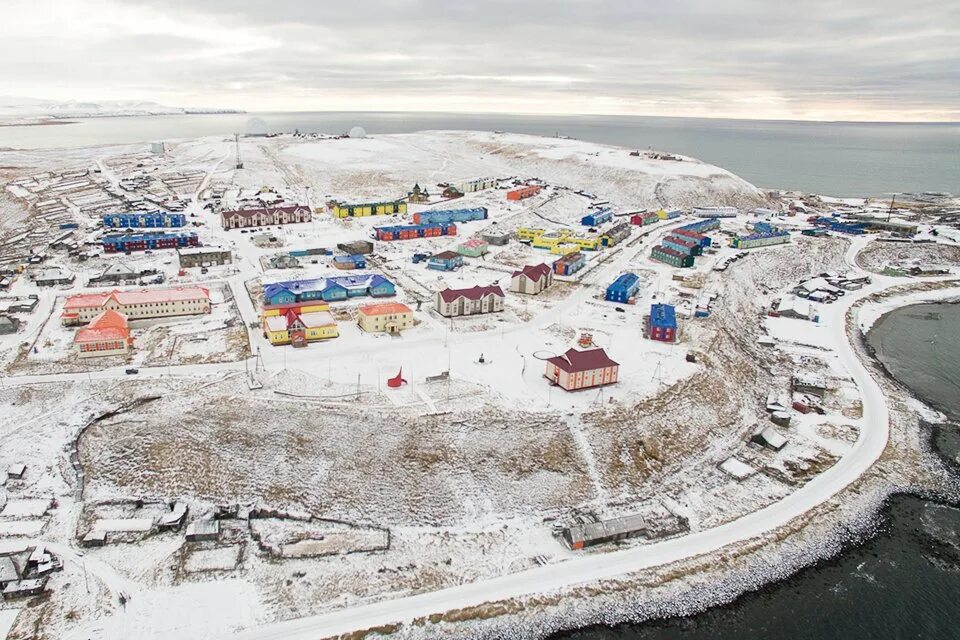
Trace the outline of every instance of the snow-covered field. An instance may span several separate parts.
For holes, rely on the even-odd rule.
[[[674,563],[772,532],[821,505],[868,470],[886,441],[884,397],[848,346],[846,312],[854,302],[904,281],[876,275],[870,287],[819,310],[820,322],[765,316],[770,304],[804,278],[825,271],[860,273],[857,257],[871,240],[793,236],[790,244],[753,250],[721,272],[712,268],[734,255],[725,237],[747,228],[748,215],[723,221],[712,250],[683,271],[649,260],[649,248],[688,217],[641,229],[613,248],[588,253],[588,267],[536,297],[507,293],[504,312],[450,320],[433,311],[432,296],[442,288],[497,284],[508,290],[512,270],[557,257],[513,240],[451,273],[412,263],[413,253],[436,253],[484,232],[515,232],[519,226],[586,231],[579,219],[600,201],[619,213],[725,204],[745,210],[768,204],[768,196],[730,173],[692,159],[662,160],[574,140],[473,132],[428,132],[361,139],[243,138],[244,169],[233,169],[233,139],[184,140],[159,157],[131,147],[11,154],[4,175],[20,185],[5,196],[22,207],[60,198],[79,228],[73,237],[87,248],[99,237],[94,217],[68,183],[46,176],[23,182],[24,175],[93,169],[82,189],[177,198],[202,242],[231,248],[232,264],[181,270],[173,251],[91,256],[82,261],[14,228],[5,239],[77,274],[74,284],[42,289],[29,279],[35,266],[16,276],[8,295],[38,299],[17,333],[0,336],[0,352],[7,374],[0,389],[0,465],[27,464],[26,476],[6,483],[0,502],[0,542],[42,540],[67,560],[49,584],[52,597],[19,613],[14,629],[27,629],[42,618],[51,638],[219,637],[242,627],[253,637],[320,637],[507,599],[566,589]],[[458,224],[458,236],[376,244],[366,272],[383,274],[397,285],[397,300],[414,308],[417,325],[397,337],[363,332],[354,320],[361,298],[332,304],[340,336],[299,349],[269,345],[259,330],[260,291],[272,281],[343,275],[325,254],[302,257],[293,269],[264,268],[271,255],[371,239],[374,225],[407,223],[418,210],[487,206],[489,219]],[[134,348],[130,358],[76,361],[71,345],[73,330],[58,323],[62,300],[119,261],[132,271],[163,275],[166,286],[196,282],[212,288],[212,314],[132,323]],[[543,358],[565,352],[584,333],[621,365],[618,384],[570,393],[548,383]],[[311,205],[314,221],[269,229],[270,242],[222,227],[213,202],[229,210],[261,196]],[[657,534],[574,552],[562,543],[555,530],[584,518],[607,518],[641,514]],[[435,194],[430,204],[412,204],[405,217],[335,220],[323,208],[326,201],[390,200],[404,196],[416,183]],[[790,425],[773,425],[766,406],[770,392],[790,396],[791,377],[800,371],[826,380],[821,414],[790,410]],[[679,341],[666,345],[643,337],[651,302],[675,303],[680,323]],[[500,177],[502,186],[440,204],[441,185],[483,176]],[[642,284],[631,305],[604,302],[603,289],[624,271],[638,274]],[[536,197],[511,203],[505,188],[534,179],[545,187]],[[185,533],[217,514],[218,540],[186,541]],[[175,503],[189,507],[183,528],[161,532],[158,525]],[[778,452],[750,440],[767,427],[788,441]],[[75,551],[90,531],[107,531],[107,546]],[[753,471],[737,481],[719,467],[733,457]],[[402,370],[407,385],[393,390],[385,382]],[[693,310],[712,300],[709,318],[693,318]],[[298,617],[305,621],[275,628],[268,625]],[[796,216],[784,226],[804,228]]]

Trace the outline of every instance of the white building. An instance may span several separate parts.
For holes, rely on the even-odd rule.
[[[516,293],[537,295],[553,284],[553,272],[550,266],[542,263],[537,265],[527,265],[523,269],[513,272],[511,279],[510,291]]]
[[[442,316],[449,317],[497,312],[503,311],[505,295],[499,286],[476,286],[469,289],[446,289],[437,293],[435,297],[435,308]]]

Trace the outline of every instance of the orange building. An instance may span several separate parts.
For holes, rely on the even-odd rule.
[[[525,186],[507,192],[506,196],[508,200],[520,200],[531,197],[538,194],[542,190],[540,186],[532,185],[534,186]]]
[[[107,309],[92,319],[88,326],[80,329],[75,333],[74,342],[78,357],[82,358],[104,356],[122,355],[127,354],[132,344],[127,318],[123,314]]]

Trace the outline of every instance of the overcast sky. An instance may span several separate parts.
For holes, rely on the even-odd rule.
[[[0,94],[67,100],[145,99],[175,106],[233,107],[249,110],[408,110],[537,113],[590,113],[805,119],[891,120],[960,120],[960,2],[953,0],[792,0],[622,0],[536,0],[459,2],[454,0],[152,0],[145,2],[106,0],[0,0]]]

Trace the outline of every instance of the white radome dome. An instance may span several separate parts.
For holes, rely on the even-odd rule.
[[[246,135],[266,135],[269,133],[267,125],[265,121],[258,117],[253,117],[246,121]]]
[[[366,138],[366,132],[364,128],[359,126],[354,126],[356,127],[351,128],[348,134],[350,138]]]

